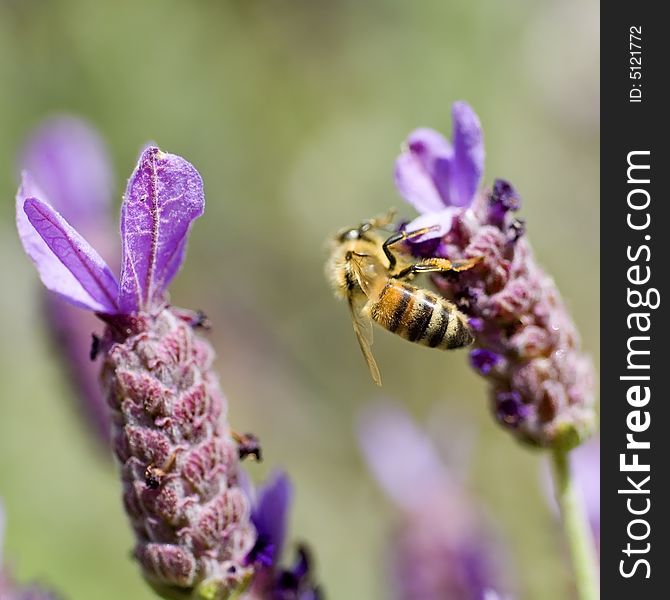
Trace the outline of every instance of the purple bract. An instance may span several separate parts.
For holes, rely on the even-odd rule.
[[[181,265],[191,223],[204,212],[204,197],[201,178],[192,165],[180,157],[162,152],[157,147],[149,147],[143,152],[138,165],[130,179],[123,202],[121,223],[123,255],[120,283],[94,248],[47,202],[43,200],[45,196],[28,173],[24,173],[23,182],[17,195],[17,202],[22,209],[17,211],[17,225],[24,248],[35,264],[46,287],[77,306],[108,315],[131,314],[154,310],[162,305],[167,287]]]
[[[114,267],[118,267],[119,243],[111,213],[113,188],[113,175],[108,152],[105,143],[93,126],[77,117],[64,116],[51,118],[38,126],[26,142],[20,158],[20,167],[28,172],[45,195],[41,199],[47,201],[56,210],[106,257]],[[77,413],[82,415],[91,433],[108,448],[110,441],[110,425],[107,405],[98,381],[99,366],[89,357],[93,332],[99,333],[100,323],[93,314],[85,313],[53,294],[45,293],[44,298],[47,327],[54,344],[63,351],[58,354],[67,373],[67,380],[72,383],[78,405]],[[21,220],[24,216],[23,206],[20,201],[17,206],[17,217]]]
[[[474,199],[483,175],[485,154],[481,127],[478,117],[466,102],[455,102],[452,108],[453,134],[453,145],[439,133],[431,129],[418,129],[410,134],[406,143],[406,149],[397,160],[395,168],[395,182],[400,195],[416,208],[419,213],[428,217],[419,217],[407,226],[407,230],[415,230],[426,226],[439,224],[441,228],[427,233],[415,242],[439,237],[450,229],[453,217],[460,208],[468,207]]]

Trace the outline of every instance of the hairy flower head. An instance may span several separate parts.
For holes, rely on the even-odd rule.
[[[194,597],[226,599],[241,591],[251,578],[255,566],[246,559],[256,540],[248,497],[240,485],[238,448],[225,418],[227,405],[212,367],[214,353],[208,342],[193,331],[198,322],[190,313],[167,305],[167,288],[182,264],[191,223],[204,212],[203,182],[194,167],[182,158],[149,146],[143,153],[128,183],[121,210],[122,272],[118,280],[96,250],[50,205],[32,177],[26,172],[17,196],[17,224],[21,240],[47,288],[74,305],[93,311],[107,324],[99,349],[103,357],[102,383],[112,415],[114,451],[121,467],[124,505],[136,537],[135,555],[148,582],[164,597]]]
[[[406,227],[410,230],[434,226],[432,230],[411,246],[413,253],[424,256],[440,256],[454,261],[476,257],[480,259],[475,267],[456,276],[437,275],[432,279],[443,295],[452,300],[468,316],[476,347],[471,354],[472,367],[490,383],[492,411],[499,422],[519,439],[537,446],[572,448],[592,433],[595,421],[592,364],[581,351],[578,333],[554,282],[536,262],[525,234],[525,224],[513,215],[520,206],[520,196],[509,182],[498,178],[485,193],[477,189],[483,169],[483,143],[479,120],[465,103],[456,103],[453,110],[454,148],[433,130],[418,130],[410,135],[405,149],[397,160],[395,177],[399,193],[423,214]]]
[[[199,314],[169,306],[166,289],[181,267],[192,222],[204,213],[203,183],[196,169],[183,158],[147,147],[129,181],[121,209],[121,273],[118,279],[98,253],[70,223],[56,211],[27,171],[17,195],[17,227],[26,252],[34,262],[45,286],[68,303],[93,312],[107,325],[97,349],[103,358],[101,382],[111,414],[113,450],[120,464],[124,506],[136,537],[135,555],[149,584],[164,598],[197,598],[203,600],[230,600],[241,597],[258,600],[317,600],[318,589],[312,584],[307,552],[301,551],[296,567],[281,570],[279,564],[291,494],[287,477],[279,474],[261,491],[255,504],[238,462],[250,452],[260,457],[260,449],[243,446],[242,437],[232,433],[227,421],[227,403],[212,367],[214,352],[209,343],[194,331],[203,324]]]

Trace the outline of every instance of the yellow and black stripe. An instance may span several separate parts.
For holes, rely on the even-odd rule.
[[[377,300],[370,305],[370,314],[373,320],[383,327],[409,341],[434,348],[453,349],[468,345],[473,339],[465,318],[454,305],[432,291],[418,288],[407,283],[390,278],[381,291]]]

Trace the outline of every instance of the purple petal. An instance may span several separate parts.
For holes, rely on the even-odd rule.
[[[35,196],[44,196],[26,173],[17,195],[16,219],[18,232],[25,251],[34,263],[45,286],[76,306],[103,313],[113,313],[117,311],[116,300],[118,289],[115,277],[99,255],[62,217],[47,204]]]
[[[429,499],[433,492],[449,485],[447,472],[428,436],[420,430],[404,411],[391,405],[379,405],[366,411],[361,416],[358,429],[358,441],[366,462],[380,485],[399,506],[412,510]]]
[[[469,357],[471,366],[481,374],[485,375],[489,374],[496,365],[501,361],[502,357],[498,354],[486,349],[477,348],[471,351]]]
[[[489,197],[489,220],[500,228],[504,224],[506,214],[510,211],[515,211],[519,209],[520,205],[520,198],[518,193],[511,183],[502,179],[496,179]]]
[[[446,207],[437,212],[422,214],[404,227],[407,232],[416,231],[423,228],[436,226],[436,228],[419,237],[412,239],[411,243],[421,243],[431,239],[439,238],[443,237],[451,230],[454,216],[461,211],[455,207]]]
[[[448,197],[443,196],[440,191],[440,187],[437,182],[447,176],[449,163],[453,157],[453,151],[449,142],[439,133],[431,129],[424,129],[413,130],[407,141],[407,149],[398,157],[395,167],[395,180],[396,186],[401,196],[410,203],[421,213],[430,213],[439,211],[449,204]]]
[[[448,197],[451,205],[464,207],[470,205],[480,184],[483,175],[485,154],[481,124],[476,114],[466,102],[455,102],[452,107],[454,157],[451,163],[448,181],[449,187]]]
[[[52,206],[57,210],[72,224],[81,229],[87,224],[97,225],[96,221],[107,218],[112,199],[113,176],[107,148],[97,131],[84,120],[74,117],[57,117],[47,121],[37,128],[26,144],[22,153],[21,166],[30,173],[44,191]]]
[[[574,449],[570,455],[570,462],[576,487],[583,500],[586,512],[596,544],[600,546],[600,436],[595,436]],[[556,498],[555,486],[550,466],[548,461],[543,461],[541,475],[541,485],[549,505],[558,518],[560,511]]]
[[[196,169],[181,157],[161,152],[157,147],[149,147],[142,153],[138,165],[129,181],[122,208],[121,229],[123,244],[123,268],[121,278],[120,307],[125,314],[147,309],[161,302],[166,288],[179,269],[184,255],[188,233],[192,222],[204,212],[204,196],[201,178]]]
[[[251,554],[262,560],[267,567],[276,563],[281,553],[285,540],[289,510],[292,499],[292,485],[286,474],[282,472],[277,472],[259,489],[258,498],[252,511],[251,519],[257,531],[257,542]]]
[[[496,414],[499,419],[511,427],[518,427],[529,415],[529,407],[522,402],[521,395],[516,391],[509,392],[500,392],[496,394]]]

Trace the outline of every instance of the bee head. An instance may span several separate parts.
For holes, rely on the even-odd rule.
[[[339,242],[352,241],[362,239],[369,241],[369,237],[365,235],[375,227],[374,221],[363,221],[358,227],[344,229],[339,233],[337,238]]]

